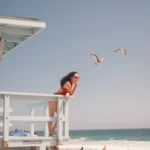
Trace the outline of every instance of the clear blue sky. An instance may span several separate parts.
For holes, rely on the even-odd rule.
[[[148,93],[150,86],[150,24],[150,0],[128,0],[124,1],[118,0],[78,0],[74,1],[66,0],[57,0],[53,1],[47,0],[28,0],[24,1],[20,0],[13,0],[13,2],[8,0],[1,0],[0,10],[0,14],[6,14],[12,16],[20,16],[37,18],[45,20],[47,25],[46,29],[32,39],[15,50],[4,58],[0,65],[0,91],[21,92],[52,93],[58,90],[60,78],[69,72],[74,70],[79,72],[80,78],[79,85],[74,99],[70,99],[69,106],[69,119],[70,129],[90,129],[113,128],[146,128],[150,127],[150,93]],[[24,114],[25,109],[21,100],[10,104],[15,108],[14,113]],[[100,58],[105,57],[104,62],[96,67],[94,64],[94,59],[87,54],[92,53],[97,53]],[[128,55],[126,56],[120,53],[113,53],[117,47],[126,48]],[[21,127],[25,124],[21,123],[17,126]]]

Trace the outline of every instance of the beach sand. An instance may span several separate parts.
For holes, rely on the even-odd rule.
[[[60,150],[80,150],[82,146],[83,148],[83,150],[102,150],[105,145],[106,145],[106,150],[150,150],[150,141],[82,141],[82,140],[80,141],[72,140],[68,142],[64,142],[63,145],[59,146],[61,147]],[[11,148],[0,148],[0,150],[32,150],[30,147],[13,147]],[[38,150],[39,150],[39,147],[37,147],[36,150]],[[34,150],[36,149],[33,149],[33,150]]]
[[[64,142],[62,147],[67,147],[68,144],[68,150],[70,150],[70,148],[73,149],[71,150],[76,149],[80,150],[81,148],[82,147],[86,149],[91,149],[91,148],[93,149],[102,150],[105,145],[106,145],[106,150],[150,150],[150,141],[71,141],[67,142]]]

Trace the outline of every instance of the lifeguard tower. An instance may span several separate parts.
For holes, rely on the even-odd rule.
[[[53,146],[60,145],[64,139],[69,139],[68,120],[68,103],[64,97],[64,96],[49,94],[26,93],[10,92],[0,91],[0,98],[3,102],[3,106],[0,106],[0,126],[3,130],[3,134],[0,138],[0,149],[5,148],[21,148],[38,147],[42,150],[44,150],[48,147]],[[10,53],[15,49],[28,40],[32,38],[46,28],[46,24],[43,20],[32,18],[17,17],[7,16],[0,16],[0,56],[1,62],[6,55]],[[28,105],[27,111],[30,111],[31,116],[13,116],[9,114],[14,110],[12,109],[9,102],[14,100],[39,100],[38,102]],[[9,127],[13,125],[13,121],[18,121],[30,122],[31,126],[30,130],[31,136],[27,137],[9,136]],[[44,136],[34,136],[34,124],[37,122],[44,122],[45,125]],[[49,117],[48,107],[47,102],[49,101],[57,101],[57,117]],[[57,132],[56,136],[49,136],[48,127],[48,121],[52,120],[57,122]],[[37,107],[44,107],[44,116],[34,116],[34,112]]]
[[[34,36],[40,32],[44,29],[46,28],[46,23],[43,21],[38,19],[30,18],[19,17],[1,16],[0,14],[0,56],[1,54],[3,58],[5,56],[11,52],[16,48]]]

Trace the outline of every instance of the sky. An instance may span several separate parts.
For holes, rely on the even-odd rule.
[[[150,0],[128,0],[124,1],[118,0],[78,0],[74,1],[66,0],[42,0],[28,0],[24,1],[16,0],[11,1],[7,0],[1,0],[0,11],[1,15],[5,14],[11,16],[19,16],[43,19],[46,23],[46,29],[19,47],[2,59],[0,66],[0,91],[18,92],[41,93],[51,94],[59,89],[60,83],[60,79],[65,75],[71,71],[77,71],[80,77],[78,87],[74,98],[69,99],[69,129],[96,129],[141,128],[150,128],[150,108],[150,95],[149,91],[150,87],[150,25]],[[13,114],[21,115],[28,114],[26,106],[30,101],[16,101],[10,102],[14,110]],[[104,57],[104,63],[97,65],[94,64],[94,58],[88,53],[96,53],[100,58]],[[123,48],[127,50],[127,57],[121,53],[114,53],[115,48]],[[23,121],[15,124],[15,128],[27,128],[30,124],[24,124]],[[35,113],[39,115],[43,112],[42,107]],[[39,124],[35,127],[38,129],[45,128]]]

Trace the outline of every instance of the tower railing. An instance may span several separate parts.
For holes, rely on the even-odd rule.
[[[46,150],[44,149],[48,146],[53,146],[60,145],[63,141],[65,139],[69,139],[68,115],[68,102],[63,95],[44,94],[30,93],[7,92],[6,92],[0,92],[0,99],[3,100],[3,105],[0,109],[0,122],[1,120],[0,126],[3,127],[3,132],[1,137],[0,138],[0,147],[24,147],[39,146],[41,150]],[[14,101],[12,100],[20,100],[18,101],[25,100],[35,100],[35,102],[27,105],[27,109],[30,111],[30,116],[18,116],[10,115],[10,112],[13,112],[13,108],[10,107],[10,101]],[[30,124],[30,135],[32,136],[24,136],[26,137],[18,136],[9,136],[9,130],[10,126],[12,126],[14,121],[21,122],[19,121],[31,123]],[[49,117],[48,101],[57,101],[57,116],[55,117]],[[35,129],[35,123],[37,123],[38,122],[43,122],[44,124],[44,135],[42,136],[36,136],[34,135]],[[48,123],[48,121],[52,121],[57,123],[57,125],[56,136],[49,136]],[[35,116],[35,109],[39,107],[44,107],[44,116]],[[70,98],[73,97],[72,95]]]

